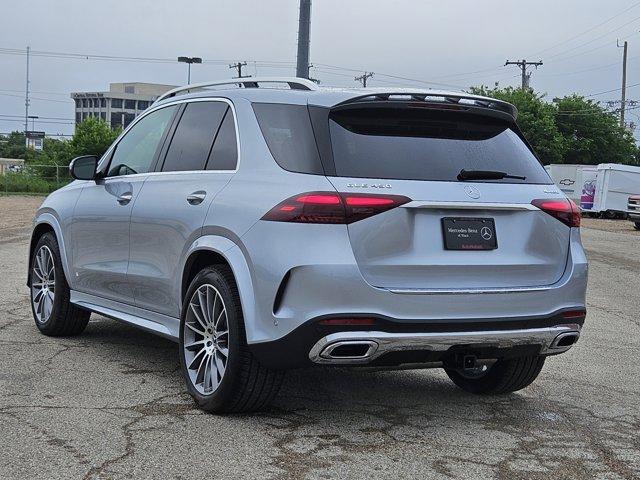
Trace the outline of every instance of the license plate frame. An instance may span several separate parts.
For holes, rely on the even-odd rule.
[[[441,220],[444,248],[445,250],[464,251],[487,251],[494,250],[498,248],[497,236],[494,218],[484,217],[443,217]]]

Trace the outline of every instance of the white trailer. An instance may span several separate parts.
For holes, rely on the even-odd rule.
[[[640,167],[618,164],[600,164],[597,168],[597,174],[595,195],[593,207],[592,211],[600,213],[610,218],[621,217],[626,217],[629,212],[628,207],[629,197],[635,195],[640,195]]]
[[[582,168],[578,169],[576,179],[576,192],[581,190],[580,202],[579,204],[582,210],[588,212],[593,210],[597,177],[597,166],[585,166]]]
[[[593,168],[593,165],[567,164],[552,164],[545,167],[551,178],[558,187],[563,192],[572,200],[579,205],[581,201],[582,189],[583,185],[578,182],[579,171],[584,168]]]

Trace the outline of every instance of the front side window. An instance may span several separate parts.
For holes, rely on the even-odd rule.
[[[168,126],[176,109],[176,105],[157,110],[144,117],[134,125],[118,143],[112,156],[107,176],[129,175],[139,173],[146,173],[151,170],[154,159],[164,133]]]
[[[195,102],[187,104],[176,129],[167,152],[163,166],[161,171],[187,171],[204,169],[215,138],[226,111],[228,107],[226,103],[218,102]]]

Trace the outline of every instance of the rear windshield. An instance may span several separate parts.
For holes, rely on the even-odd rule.
[[[523,176],[525,180],[512,179],[490,180],[494,182],[509,183],[550,184],[551,180],[537,159],[518,135],[505,122],[488,117],[459,112],[447,112],[413,108],[359,108],[331,112],[329,119],[330,136],[337,176],[366,178],[447,181],[456,181],[460,170],[489,170],[505,172],[510,175]]]

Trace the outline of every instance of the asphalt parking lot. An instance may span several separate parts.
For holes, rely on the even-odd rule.
[[[199,412],[185,392],[178,368],[177,345],[94,314],[84,334],[76,338],[50,338],[40,335],[33,324],[25,280],[29,222],[41,198],[0,196],[0,478],[222,478],[370,478],[625,479],[640,478],[640,232],[633,230],[631,222],[587,220],[582,234],[591,264],[587,324],[580,341],[568,354],[548,359],[539,380],[520,393],[498,398],[475,397],[458,390],[441,371],[360,372],[351,370],[313,370],[290,373],[272,410],[256,415],[219,417]]]

